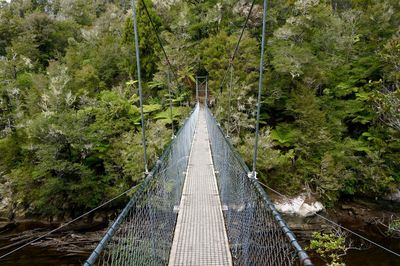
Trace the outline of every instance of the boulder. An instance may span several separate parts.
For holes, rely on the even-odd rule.
[[[396,192],[392,193],[385,197],[386,200],[389,200],[395,202],[400,203],[400,190],[399,188]]]
[[[282,213],[287,214],[293,215],[297,215],[301,217],[307,217],[315,215],[314,214],[325,209],[322,203],[313,199],[309,199],[305,193],[294,198],[286,198],[277,200],[274,204],[277,210]]]

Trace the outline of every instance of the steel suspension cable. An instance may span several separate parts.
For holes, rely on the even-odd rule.
[[[258,91],[257,106],[256,128],[255,137],[254,151],[253,158],[253,165],[252,169],[253,173],[253,177],[256,178],[256,165],[258,149],[259,131],[260,110],[261,108],[261,98],[262,88],[263,74],[264,58],[265,38],[266,26],[267,4],[267,0],[264,0],[263,11],[262,33],[261,50],[260,58],[259,77]]]
[[[168,70],[167,74],[168,82],[168,86],[169,102],[170,115],[171,121],[171,127],[172,133],[172,137],[173,139],[175,135],[174,128],[173,113],[172,104],[172,95],[171,86],[170,73]]]
[[[170,107],[169,105],[171,117],[172,133],[172,137],[174,137],[174,129],[172,113],[172,96],[171,83],[170,74],[171,72],[174,77],[174,78],[178,86],[179,80],[178,82],[178,77],[173,68],[165,49],[160,36],[159,37],[158,31],[148,9],[147,4],[146,6],[145,0],[141,0],[146,14],[149,20],[153,30],[156,36],[156,38],[162,50],[164,56],[168,65],[170,72],[168,72],[168,85],[169,95]]]
[[[232,87],[232,82],[233,74],[232,70],[233,66],[233,62],[239,50],[240,44],[244,35],[245,30],[247,26],[255,4],[255,0],[253,0],[248,13],[246,17],[245,23],[243,24],[240,35],[237,42],[234,50],[230,59],[222,80],[219,87],[220,87],[220,94],[221,94],[228,74],[230,71],[230,82],[229,89],[228,108],[229,110],[228,115],[227,136],[229,135],[229,131],[231,114],[231,107]]]
[[[144,149],[144,166],[146,174],[148,174],[147,153],[145,132],[144,121],[143,106],[142,87],[140,65],[140,57],[138,41],[138,35],[136,14],[135,1],[136,0],[132,0],[133,20],[134,24],[135,46],[136,55],[137,61],[137,68],[138,82],[140,102],[141,119],[142,131],[142,142]],[[32,244],[73,223],[81,219],[103,207],[109,204],[119,198],[127,194],[138,186],[134,186],[129,189],[125,191],[117,196],[109,200],[85,213],[66,223],[36,238],[24,244],[19,247],[14,249],[7,253],[0,256],[0,260],[22,249],[27,246]],[[144,6],[154,29],[155,29],[154,25],[143,0]],[[172,105],[171,92],[170,94],[170,101],[171,121],[172,119]],[[169,65],[171,69],[171,66],[169,60],[167,56],[163,47],[164,54]],[[168,84],[170,87],[170,82],[169,73],[168,74]],[[161,41],[157,34],[157,38],[162,46]],[[172,122],[172,131],[174,135],[173,121]]]
[[[328,222],[352,234],[370,243],[371,244],[376,246],[396,256],[400,257],[400,254],[392,250],[387,248],[382,245],[371,240],[367,238],[362,235],[355,232],[350,229],[339,224],[320,214],[314,211],[312,211],[308,209],[310,211],[315,215]],[[290,200],[289,197],[272,188],[258,180],[257,181],[258,183],[269,190],[279,195],[280,196]]]
[[[209,110],[206,112],[215,169],[219,172],[218,178],[221,200],[222,204],[234,206],[249,206],[239,211],[237,209],[228,207],[227,214],[226,225],[228,232],[228,236],[235,245],[239,244],[244,247],[247,246],[247,252],[232,249],[233,254],[239,261],[239,265],[261,265],[293,265],[294,260],[285,264],[283,260],[292,256],[298,256],[301,265],[305,265],[309,266],[313,265],[308,256],[297,241],[295,236],[270,200],[266,192],[259,184],[256,179],[250,177],[251,172],[237,151],[233,148],[232,144],[226,136]],[[262,243],[268,243],[267,246],[274,247],[274,250],[282,249],[276,253],[286,254],[279,259],[276,259],[269,249],[264,249]],[[243,232],[237,232],[237,226],[244,222],[249,227],[248,221],[255,226],[250,225],[251,229],[243,227]],[[267,237],[262,233],[263,227],[267,227],[269,232]],[[259,256],[266,258],[262,263],[255,257]],[[288,246],[292,246],[294,252],[288,252]],[[250,231],[254,230],[258,232],[254,234],[245,234]],[[282,246],[283,243],[290,244]],[[249,251],[249,246],[253,246]],[[248,260],[253,260],[249,264]],[[270,233],[275,236],[271,237]],[[247,261],[243,261],[245,257]],[[270,263],[266,263],[271,259]]]
[[[231,101],[232,95],[233,71],[233,65],[231,65],[230,68],[230,77],[229,90],[228,107],[228,114],[227,129],[226,136],[229,137],[230,128],[231,118]]]
[[[228,74],[230,66],[232,66],[234,60],[238,52],[240,45],[241,42],[244,35],[244,32],[246,28],[251,15],[255,4],[255,0],[253,0],[249,11],[246,18],[244,25],[242,26],[241,33],[237,42],[233,53],[230,59],[225,71],[224,76],[220,85],[220,90],[222,93],[222,89]]]
[[[159,159],[151,171],[127,204],[114,221],[89,257],[84,264],[85,266],[98,265],[136,265],[137,259],[142,255],[141,250],[138,250],[134,242],[146,239],[147,243],[152,243],[152,248],[153,257],[155,253],[154,245],[158,245],[153,237],[156,235],[162,236],[160,230],[168,229],[172,233],[172,226],[175,222],[174,218],[171,220],[163,214],[155,215],[153,212],[157,210],[153,205],[158,205],[160,199],[172,209],[175,204],[175,196],[171,196],[171,188],[181,194],[181,188],[182,182],[178,179],[183,179],[185,172],[180,170],[186,169],[189,158],[190,145],[192,141],[199,110],[198,104],[183,125],[177,133],[177,137],[172,140]],[[173,187],[168,186],[155,184],[156,180],[164,182],[168,180],[175,180]],[[159,264],[157,258],[151,257],[152,263],[148,260],[149,265]],[[129,248],[117,248],[127,241],[130,243]],[[128,257],[127,263],[120,263]],[[177,169],[172,174],[170,169]],[[135,225],[129,223],[137,221]],[[162,226],[156,226],[156,224],[162,224]],[[130,232],[126,235],[127,230]],[[111,248],[106,251],[107,247]],[[137,219],[133,219],[134,215]],[[98,259],[103,260],[98,262]]]
[[[139,184],[137,185],[132,187],[113,198],[94,208],[87,212],[83,214],[64,224],[63,224],[56,228],[24,244],[19,247],[14,249],[7,253],[0,256],[0,260],[24,248],[25,247],[37,242],[38,241],[44,238],[61,229],[66,227],[75,222],[85,217],[94,212],[107,205],[123,196],[127,194],[137,187]]]
[[[150,13],[145,2],[145,0],[141,0],[142,3],[146,14],[149,19],[150,23],[155,34],[158,42],[161,48],[168,65],[172,74],[173,74],[176,81],[178,82],[178,77],[175,72],[170,61],[168,56],[162,43],[161,37],[159,36],[158,31],[154,23],[152,17],[151,19]]]

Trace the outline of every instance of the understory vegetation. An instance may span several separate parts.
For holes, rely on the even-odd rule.
[[[3,198],[7,197],[11,219],[17,209],[23,209],[30,214],[48,217],[74,216],[99,204],[138,183],[143,177],[143,157],[134,47],[132,15],[128,1],[98,0],[13,0],[9,3],[0,0],[0,190]],[[267,37],[262,98],[260,148],[257,167],[259,179],[278,189],[292,195],[308,191],[331,207],[342,197],[382,197],[397,190],[400,185],[400,2],[394,0],[271,0],[268,7]],[[211,108],[246,161],[250,163],[253,148],[262,16],[262,1],[256,1],[237,56],[233,62],[232,107],[228,114],[229,74],[222,83],[242,26],[250,9],[251,1],[219,0],[200,1],[178,0],[145,0],[151,17],[160,34],[174,71],[172,78],[173,120],[168,113],[168,66],[144,9],[142,1],[138,1],[138,15],[147,137],[151,166],[171,138],[171,123],[178,125],[188,113],[194,101],[195,75],[209,75]]]

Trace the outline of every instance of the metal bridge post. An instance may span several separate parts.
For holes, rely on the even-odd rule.
[[[196,75],[196,102],[199,103],[199,87],[198,84],[199,86],[198,82],[198,78]]]
[[[261,96],[262,90],[263,72],[264,58],[265,38],[266,25],[267,5],[267,0],[264,0],[263,13],[262,35],[261,48],[260,62],[259,71],[258,97],[257,102],[257,111],[255,141],[254,147],[253,164],[252,170],[255,178],[256,172],[257,154],[258,150],[259,130],[260,111],[261,105]]]
[[[171,86],[170,71],[167,71],[168,81],[169,100],[169,105],[170,113],[172,132],[172,140],[175,136],[174,127],[173,113],[172,104],[172,91]]]
[[[142,142],[144,150],[144,163],[145,173],[148,174],[147,150],[146,143],[145,130],[145,126],[143,110],[143,102],[142,91],[141,70],[140,58],[139,45],[139,39],[137,25],[136,11],[135,0],[132,0],[132,8],[133,14],[134,30],[135,44],[136,58],[137,70],[138,82],[138,86],[140,102],[141,121],[142,131]]]
[[[208,76],[206,76],[206,80],[205,91],[205,106],[208,106]]]

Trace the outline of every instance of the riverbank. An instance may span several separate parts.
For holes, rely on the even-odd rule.
[[[388,226],[394,219],[399,219],[400,213],[400,204],[396,202],[384,200],[362,199],[351,200],[351,198],[338,203],[336,207],[319,213],[330,220],[387,248],[397,253],[400,253],[400,234],[393,233],[388,232]],[[387,266],[400,265],[400,257],[392,254],[344,230],[340,231],[346,239],[346,244],[350,247],[343,259],[347,266],[356,266],[361,265],[365,266],[382,265]],[[285,219],[304,247],[308,246],[313,232],[328,232],[337,231],[338,227],[318,216],[303,217],[286,215]],[[309,253],[316,265],[324,265],[326,264],[310,251]]]
[[[81,265],[102,237],[109,223],[106,219],[94,221],[84,220],[71,225],[58,232],[48,236],[0,261],[2,265]],[[322,214],[332,220],[362,235],[367,237],[392,250],[400,253],[400,240],[387,237],[385,224],[394,217],[398,217],[400,206],[396,203],[385,201],[375,201],[364,199],[362,200],[348,200],[340,202],[336,208],[328,210]],[[61,222],[50,222],[37,219],[22,219],[7,223],[4,219],[0,223],[0,256],[32,240],[61,225]],[[355,249],[350,249],[344,259],[347,266],[366,265],[400,265],[400,258],[389,254],[385,251],[349,234],[347,235]],[[317,216],[306,217],[290,216],[286,215],[285,218],[303,246],[307,246],[313,232],[318,231],[329,231],[333,226]],[[316,265],[324,265],[323,261],[319,260],[314,254],[310,253]]]
[[[3,259],[0,259],[0,265],[69,265],[81,265],[100,240],[109,223],[99,222],[80,221],[75,224],[72,224],[39,240],[34,243],[28,245]],[[36,219],[22,219],[11,222],[0,222],[0,256],[1,256],[38,238],[50,231],[59,227],[62,223],[49,222]]]

